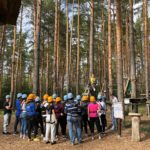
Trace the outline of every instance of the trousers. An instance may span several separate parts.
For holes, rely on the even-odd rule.
[[[51,142],[54,142],[55,141],[56,129],[56,124],[55,123],[51,124],[52,123],[46,123],[46,127],[45,140],[48,141],[49,141],[49,138]],[[51,135],[51,136],[50,137],[50,135]]]
[[[10,113],[6,113],[4,116],[3,128],[3,132],[5,132],[6,134],[8,126],[10,124],[11,118],[11,114]]]

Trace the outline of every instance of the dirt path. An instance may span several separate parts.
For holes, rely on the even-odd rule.
[[[147,135],[142,132],[142,141],[140,142],[131,142],[131,130],[130,128],[125,130],[123,130],[123,134],[122,138],[118,139],[116,133],[112,133],[110,130],[107,134],[102,140],[99,140],[96,136],[94,141],[92,141],[90,137],[84,139],[84,143],[79,145],[72,146],[69,141],[70,140],[65,141],[63,140],[59,140],[56,145],[45,144],[41,141],[42,142],[28,142],[26,138],[25,140],[20,139],[18,135],[14,136],[15,135],[11,135],[5,136],[7,135],[2,135],[2,122],[3,120],[1,116],[0,119],[0,125],[1,123],[0,132],[0,150],[150,150],[150,136],[148,133]],[[148,124],[146,125],[150,125],[148,121]],[[11,128],[12,130],[12,125]]]

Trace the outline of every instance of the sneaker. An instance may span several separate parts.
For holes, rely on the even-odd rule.
[[[94,140],[94,136],[92,136],[92,140]]]
[[[66,135],[63,135],[62,138],[65,139],[67,138]]]
[[[28,139],[29,142],[33,140],[32,139]]]
[[[26,134],[25,136],[24,134],[22,138],[25,139],[26,138]]]
[[[74,144],[76,143],[72,143],[72,146],[76,145]]]
[[[101,135],[99,135],[99,140],[102,139]]]
[[[81,140],[79,143],[79,144],[83,144],[85,142]]]
[[[9,132],[3,132],[4,135],[8,135],[12,133]]]
[[[14,132],[13,135],[17,135],[17,132]]]
[[[52,141],[54,142],[51,142],[51,146],[52,145],[56,144],[56,141]]]
[[[24,135],[20,134],[20,138],[23,138],[23,136]]]
[[[5,135],[8,133],[6,132],[1,132]]]
[[[49,144],[50,142],[49,141],[45,141],[45,144]]]

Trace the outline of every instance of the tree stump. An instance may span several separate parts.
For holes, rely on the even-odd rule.
[[[140,120],[141,114],[139,113],[129,113],[129,116],[133,117],[132,118],[132,141],[140,142],[139,141],[141,140],[140,133]]]

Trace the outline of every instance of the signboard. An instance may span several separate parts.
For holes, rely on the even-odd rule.
[[[120,119],[124,119],[123,110],[122,103],[121,102],[118,102],[114,103],[114,117]]]

